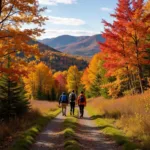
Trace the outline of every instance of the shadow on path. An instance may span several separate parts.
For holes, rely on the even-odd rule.
[[[77,139],[80,144],[82,150],[118,150],[118,149],[115,142],[113,141],[112,141],[101,133],[100,132],[100,128],[96,126],[96,125],[93,120],[93,118],[89,117],[86,111],[85,112],[85,116],[84,118],[79,120],[77,128],[77,134],[76,132]]]
[[[37,136],[36,141],[33,145],[30,150],[63,150],[64,144],[64,139],[62,129],[63,131],[63,124],[65,117],[62,116],[62,114],[60,114],[55,118],[53,119],[41,133]]]

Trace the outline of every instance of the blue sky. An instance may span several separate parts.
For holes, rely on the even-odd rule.
[[[92,35],[100,33],[103,31],[103,24],[101,23],[102,19],[104,19],[110,22],[112,22],[113,18],[111,18],[109,14],[113,12],[116,6],[117,0],[39,0],[40,6],[42,7],[46,5],[47,9],[43,15],[47,16],[49,19],[44,27],[46,29],[45,32],[47,32],[40,37],[41,39],[46,38],[50,38],[55,37],[66,34],[69,35],[79,36],[83,35]]]

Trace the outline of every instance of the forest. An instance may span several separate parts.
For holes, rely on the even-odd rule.
[[[60,108],[58,108],[58,100],[63,91],[68,95],[73,89],[77,95],[83,90],[88,100],[87,110],[89,114],[95,116],[96,123],[102,130],[102,132],[116,140],[118,145],[124,145],[125,149],[132,150],[139,148],[146,150],[150,149],[150,123],[149,119],[150,115],[150,25],[150,0],[144,2],[144,0],[119,0],[113,14],[109,14],[114,19],[113,23],[102,20],[104,27],[102,36],[106,41],[99,43],[100,52],[96,54],[91,58],[85,58],[66,54],[45,46],[36,42],[31,42],[31,38],[34,40],[44,32],[44,22],[49,19],[42,14],[46,9],[45,7],[41,8],[37,0],[25,0],[21,1],[9,0],[0,0],[0,149],[4,150],[10,148],[13,150],[19,150],[28,149],[33,143],[36,136],[44,128],[47,123],[57,116],[60,112]],[[23,25],[29,26],[34,23],[35,28],[24,28]],[[32,136],[28,139],[28,135]],[[17,139],[20,137],[21,141]],[[12,124],[14,127],[12,130]],[[77,120],[72,121],[77,122]]]

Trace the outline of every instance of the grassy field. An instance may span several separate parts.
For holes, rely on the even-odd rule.
[[[29,135],[33,133],[33,129],[36,133],[34,133],[33,137],[41,130],[48,121],[56,115],[58,114],[58,103],[54,102],[40,101],[31,101],[31,108],[30,112],[29,112],[21,118],[17,118],[6,123],[4,122],[0,124],[0,150],[3,149],[3,150],[8,148],[18,137],[25,137],[25,135]],[[34,139],[30,140],[33,141],[33,140]]]
[[[150,91],[145,92],[145,93],[140,95],[126,96],[122,98],[111,100],[106,100],[102,98],[99,98],[91,99],[88,104],[88,108],[89,112],[93,115],[93,119],[95,119],[103,131],[104,133],[109,134],[118,140],[117,142],[120,144],[128,144],[125,142],[129,139],[145,150],[149,150],[150,148],[150,142],[149,144],[150,138]],[[128,149],[130,148],[127,145]],[[122,130],[117,130],[120,129]]]

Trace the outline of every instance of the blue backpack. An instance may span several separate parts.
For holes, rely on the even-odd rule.
[[[67,103],[67,96],[66,95],[62,95],[61,98],[61,102],[63,103]]]

